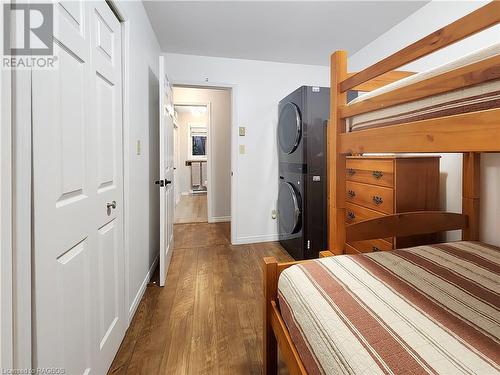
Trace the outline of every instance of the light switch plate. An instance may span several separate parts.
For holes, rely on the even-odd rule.
[[[246,130],[246,128],[242,126],[240,126],[239,129],[239,136],[245,136]]]
[[[139,155],[141,155],[141,141],[139,140],[137,140],[136,154]]]
[[[245,145],[239,145],[239,153],[241,154],[245,154]]]

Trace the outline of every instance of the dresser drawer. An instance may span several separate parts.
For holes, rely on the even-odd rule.
[[[357,222],[369,219],[374,218],[385,216],[383,213],[379,212],[354,204],[346,202],[346,223],[349,224],[357,223]]]
[[[347,225],[374,218],[385,216],[383,213],[379,212],[366,208],[350,203],[346,203],[346,223]],[[385,241],[392,243],[392,238],[386,238]]]
[[[385,187],[360,183],[348,181],[346,183],[346,201],[354,203],[358,205],[376,210],[388,214],[394,213],[394,198],[393,189]]]
[[[360,252],[355,248],[348,243],[346,243],[345,246],[345,254],[352,254],[350,255],[356,254],[360,254]]]
[[[394,187],[394,163],[392,159],[374,159],[348,158],[346,161],[346,178],[348,181],[352,181],[378,185],[388,187]]]
[[[348,244],[359,252],[364,253],[380,251],[389,251],[393,249],[392,243],[384,239],[374,239],[372,240],[356,241]]]

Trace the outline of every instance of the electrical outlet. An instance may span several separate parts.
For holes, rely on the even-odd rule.
[[[277,211],[276,210],[272,210],[272,216],[271,214],[272,218],[272,219],[276,219],[277,217]]]
[[[245,136],[246,132],[246,128],[242,126],[240,126],[239,129],[239,136]]]
[[[137,155],[141,155],[141,141],[139,140],[137,140],[136,153]]]
[[[239,145],[239,154],[245,154],[245,145]]]

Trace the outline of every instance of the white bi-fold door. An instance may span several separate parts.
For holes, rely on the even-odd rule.
[[[159,154],[159,159],[160,171],[159,170],[160,193],[160,286],[164,286],[166,281],[166,277],[172,253],[173,228],[175,199],[174,194],[174,162],[173,151],[174,147],[173,138],[174,125],[173,120],[172,91],[166,73],[164,56],[160,56],[159,61],[160,92],[159,93],[159,137],[160,141]]]
[[[67,374],[105,374],[121,342],[126,328],[124,303],[123,198],[121,31],[119,22],[105,1],[69,1],[54,4],[55,29],[54,36],[54,52],[58,57],[58,68],[51,71],[32,71],[34,226],[34,368],[63,368]]]

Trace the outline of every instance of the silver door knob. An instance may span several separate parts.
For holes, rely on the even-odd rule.
[[[111,203],[107,203],[107,208],[108,210],[112,209],[116,209],[117,204],[116,201],[112,201]]]

